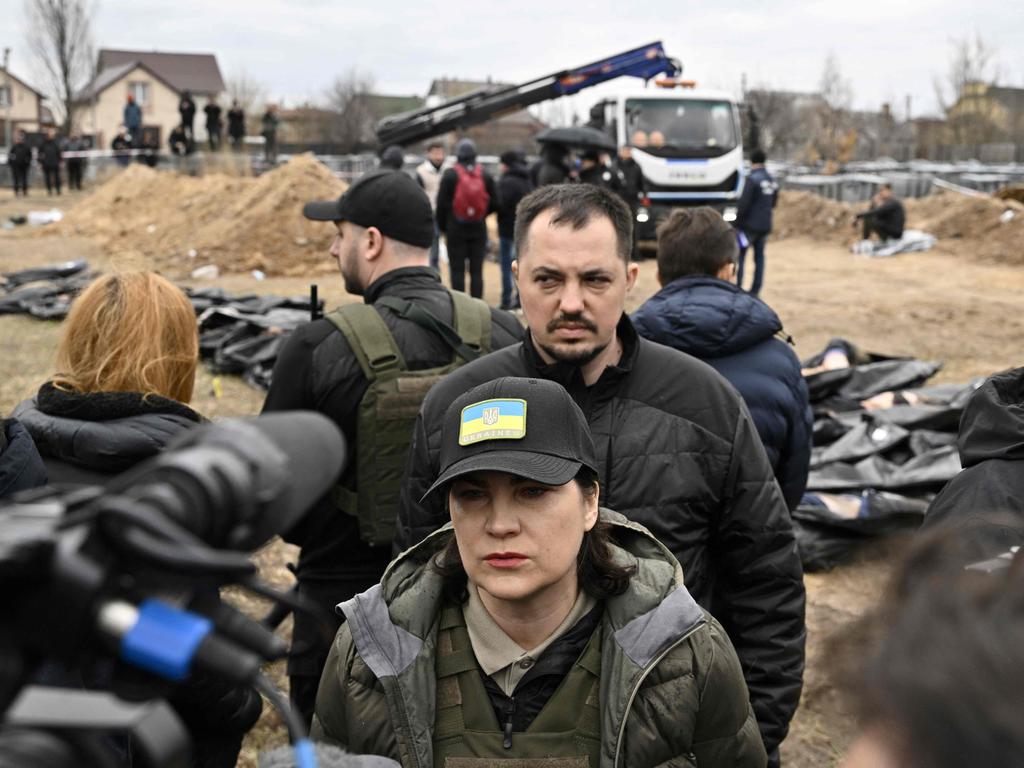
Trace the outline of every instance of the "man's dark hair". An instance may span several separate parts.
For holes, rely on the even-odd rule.
[[[555,225],[570,224],[575,231],[584,228],[594,216],[603,216],[611,221],[616,233],[618,253],[625,263],[629,263],[632,250],[633,223],[631,211],[619,196],[603,188],[589,184],[560,184],[543,186],[523,198],[517,205],[514,236],[517,253],[524,254],[527,250],[527,233],[532,222],[542,213],[549,210],[555,211],[550,222]]]
[[[688,275],[700,275],[715,276],[726,264],[737,262],[738,246],[735,232],[716,210],[709,207],[675,209],[657,228],[657,260],[660,279],[663,284]]]
[[[1024,720],[1021,716],[1021,692],[1024,686],[1024,558],[1019,554],[1009,566],[991,573],[963,568],[962,541],[945,530],[935,536],[922,538],[912,547],[877,608],[831,640],[831,650],[842,687],[853,692],[862,728],[869,734],[878,734],[899,765],[911,768],[949,768],[966,765],[1017,765],[1024,750]]]
[[[445,149],[445,146],[443,142],[435,140],[428,143],[426,149],[428,152],[436,148]]]
[[[888,182],[885,182],[880,185],[880,191],[881,189],[885,189],[891,191],[892,191],[892,184]]]
[[[756,149],[752,151],[750,158],[752,164],[764,164],[766,161],[766,153],[761,149]]]
[[[623,566],[615,562],[609,547],[611,540],[611,526],[606,522],[599,520],[590,531],[585,532],[577,558],[577,574],[580,588],[589,595],[599,600],[623,594],[628,589],[629,581],[636,572],[636,566]],[[468,600],[467,576],[460,558],[457,542],[453,534],[441,554],[434,558],[432,567],[444,578],[444,593],[452,601],[461,604]],[[597,474],[583,466],[574,480],[584,495],[590,497],[598,494],[599,488]]]

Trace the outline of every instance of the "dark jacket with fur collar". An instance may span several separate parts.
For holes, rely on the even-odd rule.
[[[62,390],[47,381],[34,398],[22,402],[14,411],[14,417],[21,421],[33,438],[46,466],[51,483],[104,484],[113,476],[158,453],[176,436],[201,422],[203,418],[187,406],[166,398],[129,392],[83,393]]]

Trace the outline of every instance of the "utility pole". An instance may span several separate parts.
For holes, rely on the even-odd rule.
[[[11,124],[11,113],[13,102],[13,90],[9,73],[10,47],[4,47],[3,58],[4,81],[6,97],[5,96],[4,146],[10,148],[12,137]]]

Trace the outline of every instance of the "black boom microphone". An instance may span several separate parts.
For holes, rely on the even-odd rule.
[[[328,489],[343,469],[346,454],[344,438],[335,424],[324,416],[313,412],[297,411],[266,415],[254,420],[231,420],[190,430],[170,445],[164,454],[117,478],[107,490],[146,507],[153,505],[208,545],[224,549],[251,550],[274,536],[291,528]]]

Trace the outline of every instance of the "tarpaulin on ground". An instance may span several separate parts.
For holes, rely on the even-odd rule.
[[[814,570],[832,567],[853,555],[862,544],[898,530],[917,527],[929,501],[961,468],[956,443],[960,417],[968,398],[984,379],[964,384],[924,385],[941,367],[941,363],[864,352],[846,340],[834,339],[818,354],[802,363],[815,417],[811,465],[805,497],[793,516],[805,569]]]
[[[265,389],[269,387],[274,363],[287,336],[298,326],[311,320],[309,298],[250,294],[231,294],[217,287],[195,288],[184,287],[197,315],[200,355],[213,371],[239,375],[253,385]],[[27,314],[43,319],[61,320],[66,316],[72,302],[81,290],[97,277],[84,260],[0,274],[0,314]],[[321,301],[317,311],[323,311]]]

